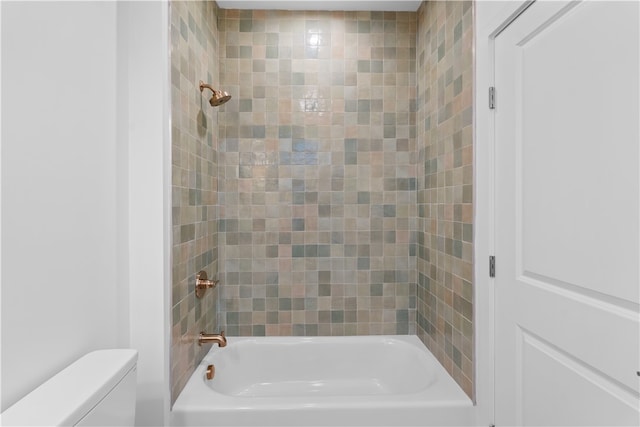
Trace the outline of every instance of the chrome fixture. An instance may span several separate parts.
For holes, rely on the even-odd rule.
[[[203,344],[212,343],[217,343],[219,347],[224,347],[228,344],[223,330],[220,334],[206,334],[204,331],[200,333],[198,341],[199,347]]]
[[[197,298],[202,298],[204,295],[207,289],[211,288],[215,288],[219,282],[219,280],[208,280],[207,272],[203,271],[197,272],[196,278],[195,293]]]
[[[212,107],[216,107],[221,105],[225,103],[231,99],[231,95],[224,91],[219,91],[215,89],[210,85],[200,81],[199,84],[200,91],[203,92],[205,88],[212,90],[213,94],[209,101],[209,102]]]

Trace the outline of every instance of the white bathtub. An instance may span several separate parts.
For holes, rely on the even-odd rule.
[[[353,337],[230,337],[226,348],[213,347],[196,370],[175,403],[172,412],[172,424],[178,426],[229,425],[283,426],[328,425],[350,426],[397,425],[473,425],[473,406],[470,400],[416,336],[357,336]],[[208,364],[215,364],[215,377],[210,381],[205,378],[205,372]]]

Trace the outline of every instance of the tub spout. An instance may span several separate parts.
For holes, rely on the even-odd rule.
[[[219,347],[224,347],[228,344],[223,330],[220,334],[206,334],[204,331],[200,333],[198,341],[199,347],[203,344],[210,343],[217,343]]]

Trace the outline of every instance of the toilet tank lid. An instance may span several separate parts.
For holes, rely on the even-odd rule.
[[[74,425],[95,406],[136,366],[138,354],[137,350],[127,349],[108,349],[95,351],[87,354],[76,361],[44,383],[10,407],[5,410],[1,415],[3,425],[27,425],[31,426],[44,425]]]

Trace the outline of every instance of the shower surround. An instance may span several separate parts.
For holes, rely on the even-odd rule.
[[[415,83],[416,13],[220,10],[220,84],[235,97],[219,114],[220,140],[220,264],[222,275],[220,320],[229,335],[308,335],[402,334],[415,333],[416,282],[415,233],[416,195]]]
[[[418,10],[418,109],[417,113],[418,167],[418,221],[417,235],[418,241],[417,334],[469,396],[473,395],[473,233],[473,96],[473,5],[471,1],[425,1]]]
[[[212,2],[171,2],[173,138],[173,266],[172,403],[206,352],[194,339],[199,331],[216,332],[224,328],[228,336],[417,334],[470,397],[473,391],[472,268],[472,135],[471,130],[472,2],[424,2],[417,13],[221,10]],[[202,300],[194,298],[193,283],[200,268],[220,280],[221,285]],[[224,107],[212,108],[197,87],[201,79],[234,96]]]
[[[218,271],[218,139],[217,110],[209,105],[207,93],[201,94],[199,87],[200,79],[216,85],[219,78],[217,7],[215,2],[188,2],[170,2],[171,38],[172,162],[172,299],[171,369],[172,403],[176,399],[192,372],[207,352],[207,348],[198,346],[195,338],[201,330],[216,331],[218,289],[208,290],[202,299],[196,298],[194,290],[197,271],[204,270],[213,278]]]

